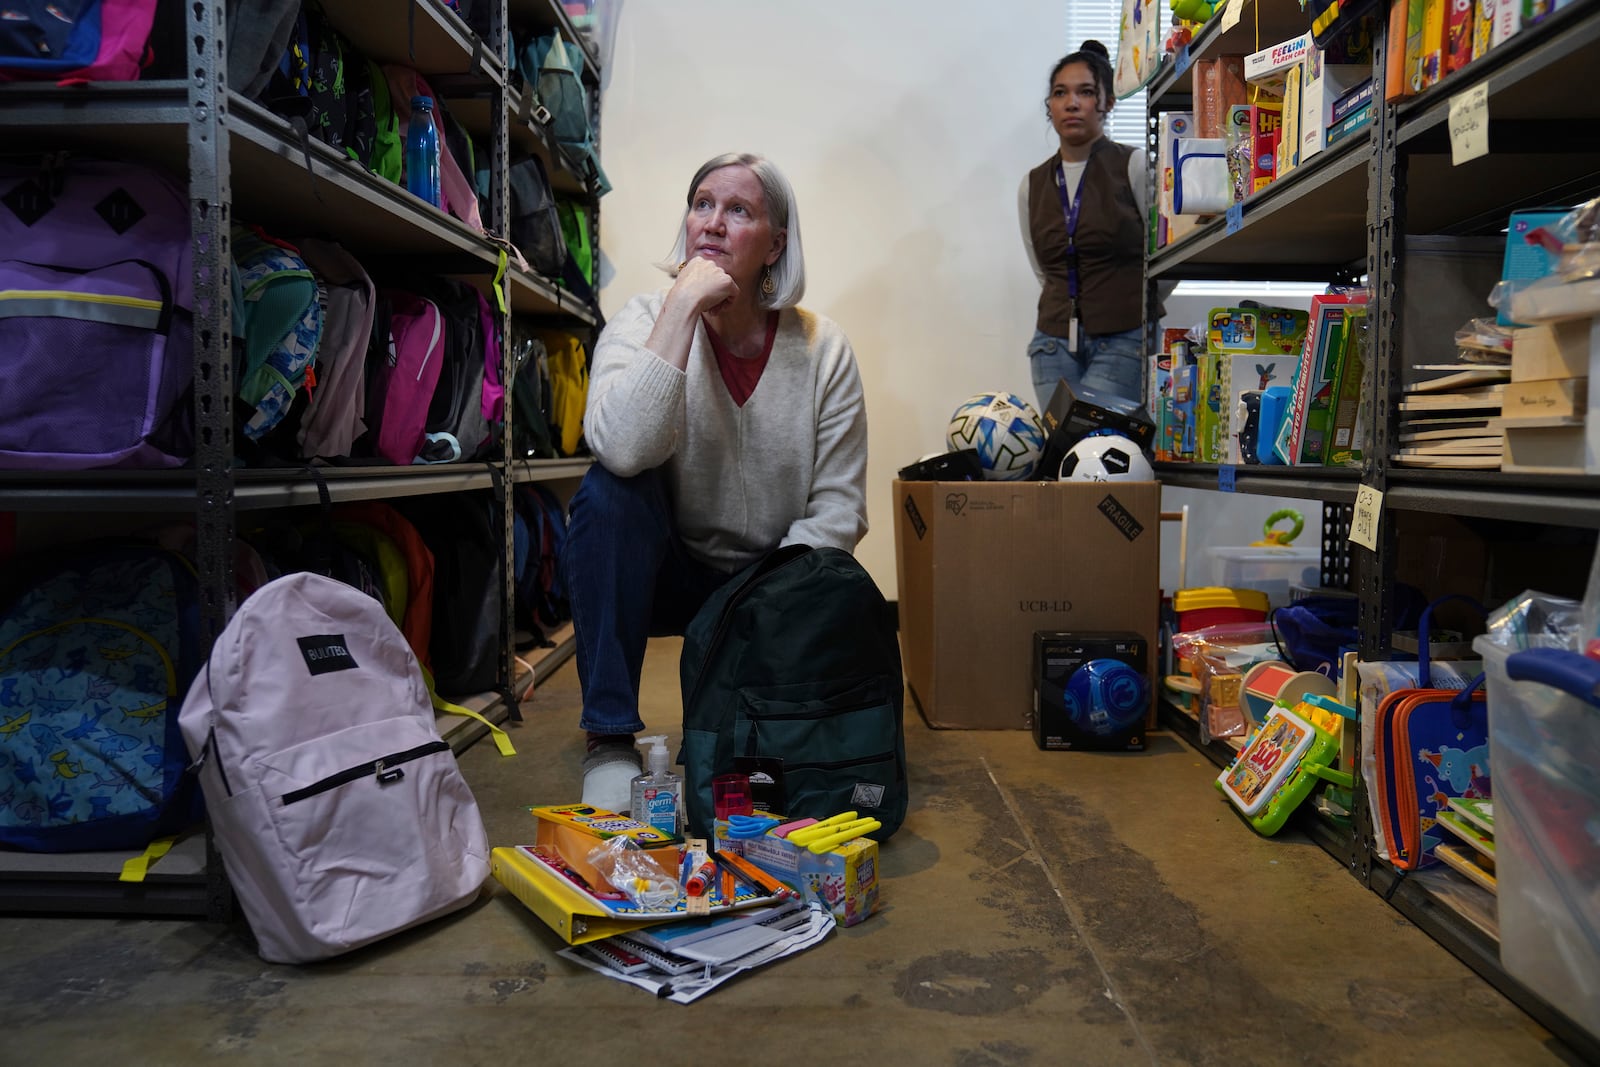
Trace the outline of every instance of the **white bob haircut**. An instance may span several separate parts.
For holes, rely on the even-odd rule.
[[[675,278],[680,264],[685,260],[688,212],[697,189],[710,173],[728,166],[744,166],[756,176],[762,187],[770,224],[774,230],[786,230],[786,246],[770,269],[775,291],[771,294],[756,293],[758,306],[767,309],[781,309],[796,306],[803,297],[806,285],[803,253],[797,205],[790,183],[777,167],[763,156],[747,153],[726,153],[710,159],[698,169],[689,185],[684,214],[679,226],[676,241],[667,259],[658,265]]]

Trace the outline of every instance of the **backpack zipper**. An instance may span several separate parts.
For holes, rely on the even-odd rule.
[[[400,765],[437,753],[449,751],[449,745],[440,739],[405,751],[384,756],[370,762],[357,765],[338,772],[308,786],[283,794],[280,802],[286,806],[369,776],[375,777],[379,784],[388,784],[403,779],[404,772]]]

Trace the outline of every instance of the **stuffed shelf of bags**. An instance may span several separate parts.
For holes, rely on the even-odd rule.
[[[460,609],[440,608],[444,632],[461,633],[472,646],[461,650],[411,634],[419,659],[432,659],[443,695],[489,721],[440,714],[439,730],[457,750],[475,742],[512,710],[494,688],[511,653],[509,588],[514,549],[488,499],[501,481],[574,483],[591,461],[580,455],[519,453],[514,465],[500,454],[503,434],[478,386],[508,364],[496,338],[505,313],[528,316],[553,334],[575,329],[587,338],[599,319],[594,304],[505,254],[504,239],[483,232],[491,205],[462,196],[443,212],[413,197],[372,154],[353,159],[325,123],[303,133],[293,122],[295,107],[273,107],[236,77],[224,108],[208,113],[190,105],[191,85],[159,63],[147,81],[58,88],[46,85],[0,85],[10,149],[69,152],[61,166],[92,157],[121,160],[127,174],[142,163],[163,170],[171,195],[136,210],[112,210],[109,225],[163,229],[182,263],[200,265],[208,252],[188,231],[191,200],[204,195],[201,175],[191,187],[183,167],[192,139],[225,142],[235,263],[226,265],[243,277],[257,253],[278,258],[257,273],[295,323],[274,345],[254,300],[235,299],[235,339],[294,388],[261,390],[247,361],[235,377],[234,467],[225,480],[226,529],[237,532],[231,568],[237,588],[206,592],[236,602],[271,574],[327,564],[312,548],[320,537],[319,489],[299,466],[319,456],[335,529],[331,564],[341,577],[378,597],[404,631],[423,611],[408,553],[431,552]],[[494,122],[453,124],[446,116],[452,101],[503,97],[508,73],[475,31],[437,0],[382,4],[382,20],[366,5],[328,0],[318,49],[409,96],[419,72],[437,93],[442,134],[460,132],[481,142],[458,160],[464,194],[479,160],[493,160]],[[193,520],[209,476],[186,465],[168,469],[0,471],[0,495],[24,550],[58,548],[89,537],[145,534],[152,522],[164,523],[170,549],[199,562]],[[198,827],[152,864],[139,884],[120,880],[137,851],[49,852],[0,851],[0,908],[225,915],[228,889]],[[436,405],[444,389],[424,398],[431,418],[461,418],[429,465],[413,464],[414,450],[381,447],[334,397],[366,397],[341,371],[371,367],[381,376],[393,332],[360,328],[397,294],[411,294],[446,346],[451,336],[478,338],[447,363],[468,373],[451,394],[471,401]],[[508,678],[523,694],[572,652],[571,630],[545,618],[538,645]],[[321,310],[323,335],[339,334],[339,358],[307,340],[313,308]],[[459,535],[467,514],[483,518],[477,539]],[[477,439],[481,422],[484,447],[455,448],[448,438]],[[167,412],[185,416],[194,402],[186,393]],[[376,508],[390,516],[375,526],[356,517]],[[164,464],[187,461],[187,447],[173,447]],[[332,423],[307,433],[319,406]],[[180,264],[166,271],[185,286],[191,272]],[[385,421],[381,409],[371,419],[374,439]],[[173,340],[174,367],[186,355]],[[459,627],[451,613],[474,616]]]

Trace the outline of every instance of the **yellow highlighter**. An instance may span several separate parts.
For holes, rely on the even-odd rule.
[[[853,810],[835,815],[811,825],[790,833],[786,839],[793,844],[800,845],[835,832],[845,824],[859,821],[857,813]]]
[[[836,833],[809,842],[807,846],[812,853],[821,854],[829,851],[841,844],[870,833],[882,827],[878,819],[866,819],[839,827]]]

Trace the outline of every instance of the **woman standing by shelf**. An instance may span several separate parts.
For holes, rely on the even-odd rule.
[[[1060,142],[1058,151],[1028,173],[1019,188],[1019,211],[1024,245],[1041,287],[1035,333],[1028,350],[1033,381],[1042,411],[1060,380],[1143,406],[1143,259],[1148,213],[1144,151],[1108,140],[1103,127],[1112,106],[1112,71],[1107,50],[1099,41],[1090,40],[1055,64],[1050,77],[1046,111]]]

